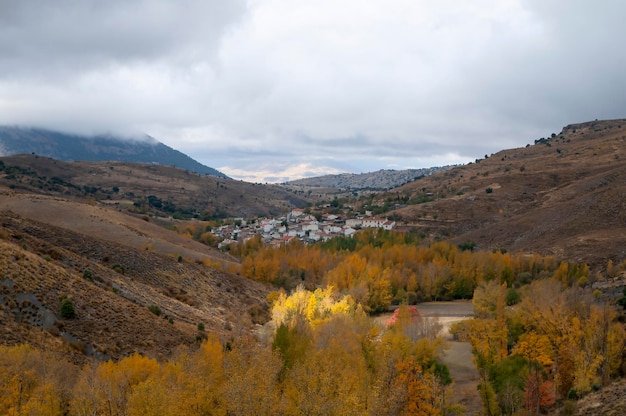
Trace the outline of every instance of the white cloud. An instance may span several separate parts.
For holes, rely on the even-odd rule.
[[[280,165],[258,165],[251,169],[223,166],[217,169],[233,178],[255,183],[283,183],[292,180],[305,177],[310,177],[341,173],[343,171],[326,166],[314,165],[310,163],[299,163],[295,165],[284,164]]]
[[[626,6],[617,1],[580,2],[524,0],[431,1],[399,0],[320,0],[312,3],[283,0],[153,2],[148,0],[59,2],[13,0],[0,3],[0,124],[28,124],[81,132],[115,131],[130,132],[143,131],[211,166],[221,166],[247,178],[292,177],[310,164],[330,174],[332,170],[371,171],[383,168],[433,166],[445,161],[467,161],[504,148],[520,146],[560,129],[565,124],[599,118],[625,117],[626,99],[622,86],[626,52],[619,42],[626,37],[626,28],[621,22]]]

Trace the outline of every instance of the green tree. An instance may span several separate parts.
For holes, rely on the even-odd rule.
[[[61,304],[60,313],[61,317],[65,319],[72,319],[76,317],[76,314],[74,304],[71,299],[65,296],[61,299]]]

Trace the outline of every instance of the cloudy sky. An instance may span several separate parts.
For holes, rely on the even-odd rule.
[[[467,162],[505,148],[521,147],[577,121],[626,117],[626,3],[620,0],[333,0],[107,0],[1,0],[0,5],[0,124],[36,126],[78,133],[114,132],[130,136],[143,132],[235,178],[256,182],[273,182],[320,174],[424,167]]]

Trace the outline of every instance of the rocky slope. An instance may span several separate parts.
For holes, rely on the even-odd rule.
[[[431,175],[452,168],[449,166],[443,167],[436,167],[417,169],[395,170],[381,170],[373,172],[357,174],[347,173],[332,175],[326,175],[318,177],[306,178],[287,182],[283,185],[289,186],[292,185],[301,186],[327,188],[339,188],[349,190],[360,190],[364,189],[379,190],[385,190],[403,185],[416,179]]]

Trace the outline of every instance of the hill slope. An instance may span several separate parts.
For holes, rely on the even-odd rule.
[[[135,140],[124,139],[108,135],[102,135],[91,137],[79,136],[41,129],[0,126],[0,156],[7,156],[19,154],[35,154],[65,161],[117,161],[143,163],[155,163],[174,166],[197,173],[226,178],[224,174],[215,169],[201,164],[190,157],[148,136]]]
[[[445,167],[437,167],[417,169],[395,170],[381,170],[373,172],[357,174],[347,173],[332,175],[326,175],[318,177],[306,178],[287,182],[283,185],[290,185],[327,188],[342,188],[351,190],[372,189],[377,190],[394,188],[416,179],[449,169],[450,165]]]
[[[297,196],[278,186],[252,184],[234,180],[196,174],[169,166],[115,162],[63,162],[35,155],[27,154],[0,158],[0,184],[17,191],[100,201],[140,213],[156,213],[160,215],[190,217],[249,217],[282,214],[295,207],[303,207],[308,202],[305,198]]]
[[[280,189],[191,173],[173,167],[115,162],[63,162],[31,154],[1,158],[0,163],[0,320],[0,341],[4,344],[28,343],[37,347],[66,355],[80,364],[91,358],[121,358],[136,351],[148,356],[168,358],[179,345],[193,345],[210,333],[218,334],[225,340],[253,330],[268,317],[267,295],[269,287],[226,272],[236,260],[228,255],[182,236],[159,225],[172,221],[161,216],[184,213],[221,213],[235,215],[283,212],[303,201]],[[77,316],[68,320],[60,314],[63,296],[72,300]],[[151,309],[162,312],[158,317]],[[206,330],[197,329],[201,322]]]
[[[227,264],[231,259],[214,250],[183,238],[151,223],[130,217],[110,209],[56,198],[6,193],[0,196],[0,264],[0,338],[3,344],[17,344],[22,342],[71,356],[74,362],[84,362],[88,357],[121,358],[136,351],[152,357],[168,357],[180,345],[193,345],[206,334],[196,327],[203,322],[207,331],[227,338],[243,331],[249,331],[267,311],[268,305],[265,299],[268,289],[261,284],[205,266],[203,260]],[[76,313],[76,318],[64,319],[61,313],[61,301],[64,296],[72,300]],[[160,317],[151,311],[150,307],[161,310]]]
[[[588,122],[566,126],[560,134],[538,140],[524,148],[504,150],[492,155],[488,158],[416,181],[396,189],[384,198],[429,202],[402,207],[393,213],[399,219],[433,237],[454,237],[457,242],[472,242],[482,249],[522,250],[555,255],[559,258],[604,265],[608,259],[621,262],[626,256],[626,125],[626,119]]]

